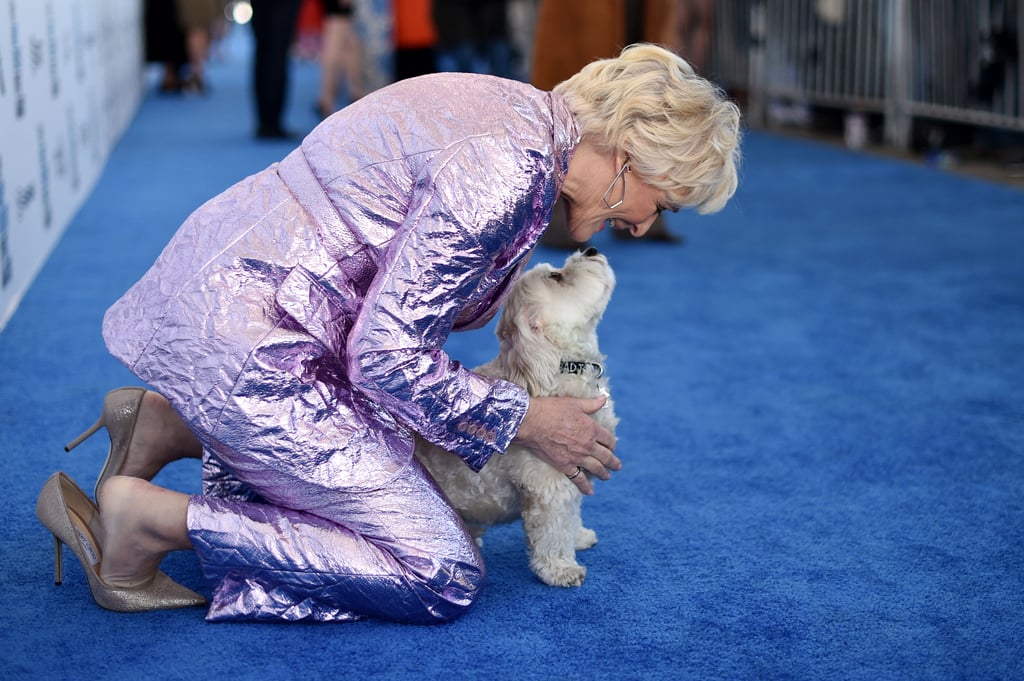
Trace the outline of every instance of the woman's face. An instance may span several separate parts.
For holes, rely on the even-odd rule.
[[[627,230],[635,237],[643,236],[651,226],[662,209],[662,191],[646,183],[628,168],[616,177],[622,164],[593,174],[573,196],[564,195],[568,231],[573,240],[583,243],[607,226],[614,229]]]

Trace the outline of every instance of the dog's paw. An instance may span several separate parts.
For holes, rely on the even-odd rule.
[[[582,585],[586,574],[586,568],[572,561],[558,560],[556,561],[534,562],[532,567],[538,578],[546,584],[553,586],[570,587]]]
[[[595,532],[588,528],[582,527],[577,533],[575,539],[575,550],[585,550],[590,548],[596,544],[598,540]]]

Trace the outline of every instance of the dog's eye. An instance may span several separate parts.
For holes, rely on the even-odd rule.
[[[563,282],[563,276],[561,272],[554,271],[549,274],[549,278],[550,278],[558,282]]]

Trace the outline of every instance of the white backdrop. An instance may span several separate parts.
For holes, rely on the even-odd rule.
[[[144,74],[141,0],[0,0],[0,331],[5,326],[39,269],[97,180],[110,151],[135,114],[142,95]]]

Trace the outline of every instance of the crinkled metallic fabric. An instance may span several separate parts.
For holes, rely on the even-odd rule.
[[[414,624],[452,620],[470,606],[486,575],[476,544],[463,530],[460,519],[428,476],[414,463],[380,489],[347,495],[298,480],[288,487],[292,499],[312,497],[316,502],[316,513],[290,510],[276,505],[195,496],[189,505],[188,523],[194,547],[203,560],[204,574],[215,585],[207,618],[212,621],[243,619],[273,621],[312,619],[324,621],[346,621],[375,616]]]
[[[529,399],[518,386],[471,373],[442,350],[450,331],[480,326],[493,316],[547,223],[579,134],[563,100],[520,83],[467,74],[435,74],[386,87],[327,119],[290,156],[207,202],[184,223],[147,274],[106,313],[103,332],[110,351],[143,380],[167,397],[204,444],[204,494],[191,499],[188,520],[191,538],[214,590],[209,620],[347,620],[370,616],[415,622],[449,619],[468,607],[483,581],[482,561],[458,518],[412,456],[415,433],[458,454],[475,470],[507,447],[525,414]]]

